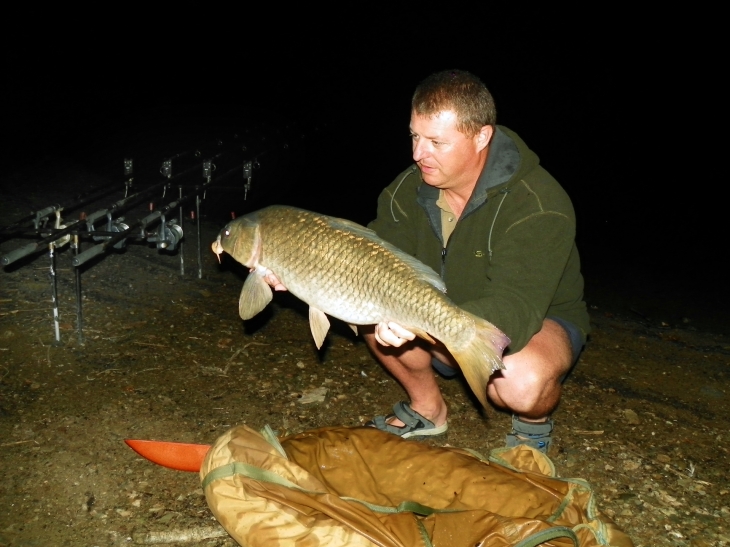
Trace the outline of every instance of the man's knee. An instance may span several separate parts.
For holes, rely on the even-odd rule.
[[[565,330],[556,322],[546,319],[541,330],[533,336],[526,346],[518,352],[504,357],[505,370],[501,371],[491,380],[489,394],[496,404],[509,408],[514,412],[525,415],[550,411],[558,402],[560,395],[560,383],[572,365],[573,355],[571,342]]]
[[[513,368],[510,375],[506,370],[497,374],[490,383],[488,394],[499,405],[507,408],[519,414],[528,415],[534,410],[542,407],[546,404],[550,405],[558,403],[555,399],[560,394],[560,384],[558,378],[554,375],[545,374],[539,368],[519,367],[519,369]]]

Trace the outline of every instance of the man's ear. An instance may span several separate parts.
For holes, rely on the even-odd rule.
[[[488,146],[490,142],[494,132],[494,127],[491,125],[484,125],[480,130],[475,137],[476,142],[477,146],[477,151],[481,152],[483,150]]]

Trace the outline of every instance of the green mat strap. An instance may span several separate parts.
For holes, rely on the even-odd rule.
[[[424,525],[420,519],[415,519],[423,542],[425,547],[433,547],[431,539]]]
[[[402,501],[397,507],[376,505],[356,498],[340,496],[341,500],[357,502],[376,512],[387,514],[392,514],[405,512],[409,512],[423,516],[428,516],[437,513],[445,513],[460,512],[464,510],[456,509],[437,509],[429,507],[413,501]]]
[[[282,457],[288,460],[288,456],[285,451],[283,447],[280,443],[276,434],[270,426],[266,424],[263,429],[259,430],[261,434],[267,442],[273,446]]]
[[[307,490],[273,472],[262,469],[258,467],[240,462],[233,462],[217,468],[207,474],[202,482],[202,488],[205,489],[211,482],[238,474],[257,480],[272,483],[304,492],[309,493],[322,493]]]
[[[325,492],[319,492],[306,489],[282,477],[276,473],[262,469],[258,467],[240,462],[233,462],[220,467],[208,473],[201,484],[204,490],[211,482],[238,474],[256,480],[275,484],[310,494],[329,494]],[[424,516],[436,513],[447,513],[462,511],[455,509],[437,509],[412,501],[403,501],[396,507],[379,505],[355,498],[343,496],[339,496],[341,500],[356,502],[361,504],[376,512],[391,514],[409,512]]]
[[[576,547],[579,547],[579,541],[576,534],[571,528],[560,526],[538,532],[521,541],[513,547],[536,547],[554,539],[561,538],[567,538],[571,540]]]

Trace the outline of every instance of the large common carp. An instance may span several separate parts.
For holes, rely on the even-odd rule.
[[[486,386],[490,376],[496,370],[504,368],[500,357],[510,340],[494,325],[456,306],[445,294],[446,288],[441,278],[429,267],[380,238],[371,230],[352,222],[286,206],[271,206],[238,218],[225,226],[211,247],[218,256],[224,251],[252,270],[244,283],[239,302],[239,315],[245,320],[257,315],[272,300],[272,290],[263,277],[272,271],[292,294],[309,304],[310,327],[317,347],[321,347],[329,328],[328,314],[352,325],[366,325],[393,321],[431,342],[434,338],[442,342],[457,361],[471,389],[486,407]]]

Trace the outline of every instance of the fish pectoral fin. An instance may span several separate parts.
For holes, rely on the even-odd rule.
[[[309,316],[310,328],[317,348],[320,349],[327,335],[330,325],[329,320],[324,312],[310,305],[309,310]]]
[[[264,280],[261,276],[251,271],[245,281],[240,295],[239,304],[239,314],[242,319],[246,320],[252,318],[264,309],[271,301],[273,297],[271,288]]]
[[[355,335],[359,335],[357,325],[348,323],[348,325],[354,333]]]
[[[415,334],[419,337],[431,343],[431,344],[435,344],[436,342],[433,337],[432,337],[425,331],[421,329],[413,327],[403,327]]]

